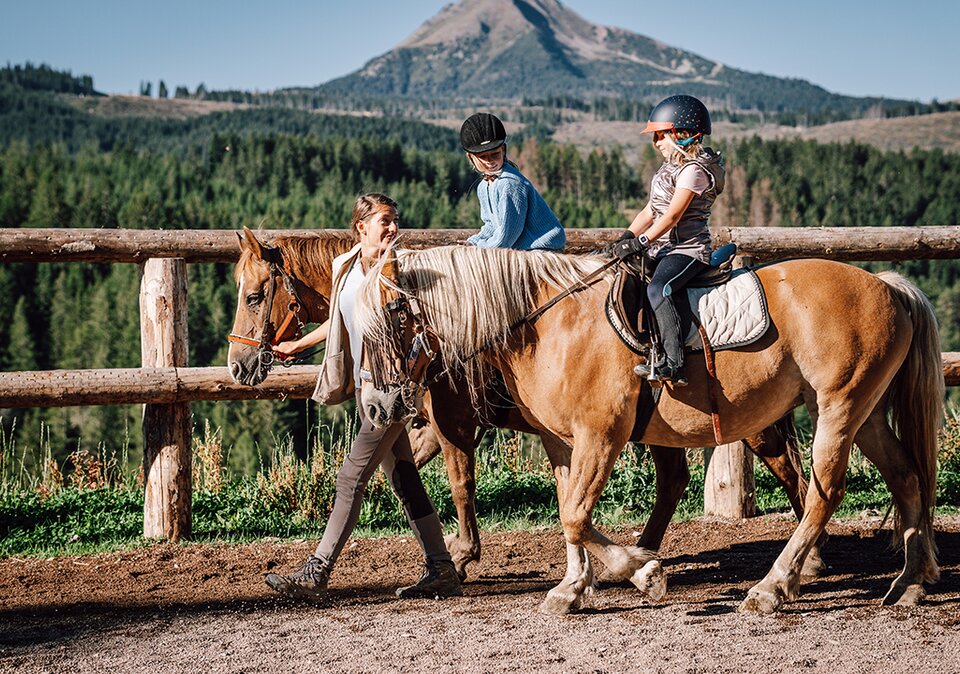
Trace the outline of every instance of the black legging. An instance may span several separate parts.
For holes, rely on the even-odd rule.
[[[688,308],[687,294],[684,290],[686,286],[696,275],[708,269],[708,265],[686,255],[678,254],[669,254],[660,259],[647,289],[647,294],[659,327],[663,346],[669,364],[674,367],[683,366],[683,338],[690,329],[689,311],[677,311]],[[664,290],[669,285],[670,295],[664,295]],[[681,315],[686,319],[681,322]]]

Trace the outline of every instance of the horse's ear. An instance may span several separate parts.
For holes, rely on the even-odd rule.
[[[395,284],[399,284],[399,268],[395,246],[390,246],[386,252],[382,270],[382,275],[391,281]]]
[[[249,250],[257,259],[265,259],[267,255],[265,246],[257,239],[255,235],[248,227],[244,226],[243,231],[243,236],[240,241],[241,250]]]

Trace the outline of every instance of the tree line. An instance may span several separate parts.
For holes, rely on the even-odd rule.
[[[69,71],[59,71],[45,64],[37,66],[28,61],[23,65],[13,65],[7,64],[4,68],[0,68],[0,85],[5,84],[14,86],[24,90],[63,93],[77,95],[103,95],[94,90],[93,79],[90,75],[75,76]]]
[[[477,178],[457,147],[454,132],[416,122],[266,110],[239,111],[189,120],[97,120],[52,97],[20,90],[19,96],[0,97],[0,227],[60,227],[238,229],[243,226],[306,229],[346,227],[355,195],[370,190],[386,191],[399,201],[405,228],[477,227],[479,210],[473,191]],[[944,225],[960,223],[960,157],[939,151],[885,152],[856,143],[821,145],[811,141],[765,141],[749,139],[720,147],[728,161],[727,189],[716,204],[713,222],[718,225],[808,226]],[[9,371],[57,368],[138,367],[140,360],[137,267],[118,264],[0,264],[0,369]],[[630,163],[617,148],[588,152],[532,136],[510,144],[510,157],[533,180],[566,227],[624,227],[645,202],[650,178],[661,162],[651,146]],[[222,428],[230,464],[239,471],[252,470],[267,457],[276,436],[292,433],[300,448],[318,423],[341,424],[339,414],[295,401],[246,401],[235,403],[198,403],[193,407],[198,425],[205,419]],[[61,460],[81,443],[115,450],[126,447],[135,458],[140,450],[139,407],[127,406],[0,411],[3,428],[23,448],[45,443]],[[236,298],[230,265],[189,265],[190,366],[224,365]],[[960,265],[953,260],[899,263],[898,268],[919,283],[936,304],[945,350],[960,350]],[[27,123],[25,110],[38,117]]]

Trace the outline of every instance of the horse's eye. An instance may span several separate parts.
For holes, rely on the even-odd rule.
[[[250,294],[246,297],[246,301],[249,307],[254,308],[262,302],[264,298],[263,293],[257,293]]]

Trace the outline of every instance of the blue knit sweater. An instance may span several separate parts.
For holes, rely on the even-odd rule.
[[[558,219],[529,180],[510,164],[505,164],[500,176],[492,182],[481,180],[477,188],[477,194],[480,202],[483,225],[478,233],[468,239],[468,243],[485,248],[511,248],[523,250],[562,250],[566,242],[565,233]]]

